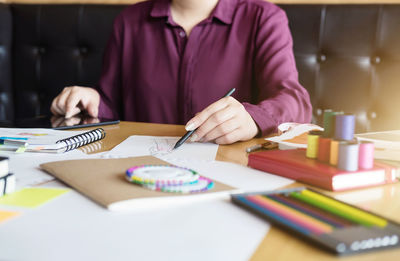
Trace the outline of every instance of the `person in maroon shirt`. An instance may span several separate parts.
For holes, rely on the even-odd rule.
[[[124,10],[115,20],[112,34],[105,53],[102,75],[96,88],[74,86],[65,88],[53,101],[51,108],[53,114],[69,117],[84,110],[94,117],[112,118],[133,121],[176,124],[186,124],[186,131],[198,128],[191,141],[211,141],[221,144],[227,144],[274,132],[280,123],[291,121],[300,122],[309,122],[311,118],[311,107],[308,93],[299,83],[292,47],[292,40],[286,15],[278,6],[262,0],[151,0],[133,5]],[[237,88],[231,97],[220,98],[232,88]]]

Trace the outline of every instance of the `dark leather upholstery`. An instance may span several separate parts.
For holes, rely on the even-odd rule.
[[[12,84],[11,80],[12,76],[11,55],[12,31],[12,18],[11,13],[8,6],[0,4],[0,121],[5,122],[12,121],[14,116],[13,101]]]
[[[300,81],[308,89],[312,100],[314,115],[320,123],[321,115],[324,109],[342,110],[346,112],[356,113],[358,131],[367,131],[391,129],[400,129],[400,117],[397,112],[400,108],[400,104],[396,101],[400,98],[400,5],[335,5],[329,6],[287,5],[283,6],[287,13],[294,41],[294,51],[296,58]]]
[[[400,107],[397,101],[400,97],[400,4],[398,5],[280,5],[287,12],[294,41],[294,49],[301,83],[307,88],[310,93],[314,110],[314,122],[321,123],[321,116],[324,109],[341,110],[357,114],[357,132],[390,129],[400,129],[400,123],[397,111]],[[15,118],[25,118],[48,113],[51,100],[64,86],[73,85],[93,86],[97,81],[100,73],[102,54],[110,32],[113,19],[125,6],[116,5],[24,5],[12,4],[13,30],[10,29],[10,13],[6,6],[0,6],[0,119],[12,119],[15,110]],[[13,56],[12,86],[10,78],[11,73],[10,56],[11,33],[13,33]],[[15,103],[13,108],[10,90],[11,86],[15,93]]]
[[[101,71],[102,55],[111,30],[113,18],[119,13],[123,6],[97,5],[13,5],[14,27],[14,89],[20,94],[16,96],[16,118],[23,118],[33,117],[39,115],[48,114],[52,99],[61,91],[64,86],[78,85],[85,86],[93,86],[97,81]]]

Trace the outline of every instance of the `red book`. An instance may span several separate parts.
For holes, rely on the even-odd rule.
[[[339,191],[397,182],[396,173],[397,169],[391,166],[381,163],[375,162],[373,169],[360,169],[357,171],[345,171],[325,163],[320,162],[314,159],[310,159],[305,156],[306,149],[296,149],[294,150],[273,150],[251,153],[249,156],[248,166],[270,173],[286,177],[301,182],[333,191]]]

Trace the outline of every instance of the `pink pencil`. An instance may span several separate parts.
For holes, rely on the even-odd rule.
[[[305,227],[315,233],[318,234],[331,232],[333,229],[333,227],[319,220],[309,216],[296,210],[274,201],[265,197],[258,195],[253,196],[248,196],[247,199],[271,211],[275,212],[279,215],[301,226]]]

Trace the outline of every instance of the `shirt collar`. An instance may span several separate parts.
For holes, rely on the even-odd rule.
[[[233,20],[233,16],[237,5],[237,0],[219,0],[219,1],[211,16],[216,18],[220,20],[222,22],[227,24],[231,24]]]
[[[222,22],[227,24],[231,24],[233,19],[234,12],[237,4],[237,0],[219,0],[219,1],[211,16],[216,18]],[[166,17],[170,18],[170,0],[156,0],[153,2],[153,6],[150,15],[152,17],[156,17],[160,18],[162,17]]]
[[[157,18],[165,17],[169,17],[170,11],[170,0],[157,0],[153,1],[153,6],[151,11],[150,14],[151,17],[159,17]]]

